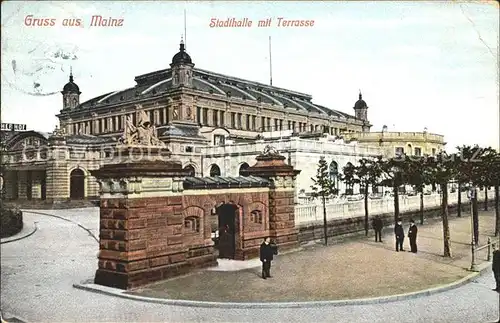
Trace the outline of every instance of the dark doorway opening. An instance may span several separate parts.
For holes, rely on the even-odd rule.
[[[221,172],[219,167],[217,166],[219,165],[214,164],[210,169],[210,177],[221,176]]]
[[[85,184],[85,176],[84,172],[80,169],[77,168],[72,171],[70,175],[70,198],[73,199],[83,199],[85,196],[85,192],[84,188]]]
[[[219,251],[219,258],[235,259],[236,244],[235,242],[236,232],[236,218],[238,209],[236,205],[232,204],[223,204],[217,208],[218,222],[219,231],[217,248]]]
[[[184,171],[185,170],[189,171],[189,174],[186,176],[194,177],[195,175],[195,170],[193,166],[191,165],[186,165],[188,166],[184,167]]]

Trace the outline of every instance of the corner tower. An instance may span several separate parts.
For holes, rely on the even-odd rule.
[[[69,81],[65,86],[64,84],[63,91],[61,91],[61,92],[63,96],[63,110],[76,108],[79,104],[79,97],[81,93],[78,86],[74,81],[73,75],[72,72],[72,68],[70,71]]]
[[[368,107],[366,103],[362,98],[362,94],[360,90],[358,101],[355,104],[353,108],[355,112],[355,118],[360,120],[364,122],[363,128],[363,132],[369,131],[370,127],[370,126],[367,115],[367,111]]]
[[[185,87],[192,88],[192,83],[193,71],[194,65],[191,58],[185,50],[184,42],[181,38],[179,52],[173,56],[172,61],[170,65],[172,70],[172,88]]]

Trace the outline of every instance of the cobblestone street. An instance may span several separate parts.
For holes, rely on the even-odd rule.
[[[303,251],[277,256],[272,269],[273,278],[268,280],[260,279],[260,267],[235,272],[207,271],[151,285],[134,293],[145,296],[210,301],[245,301],[249,302],[270,301],[310,301],[333,300],[374,297],[408,293],[454,282],[470,274],[467,270],[470,266],[470,218],[466,217],[458,219],[454,217],[450,224],[452,235],[452,245],[453,259],[443,258],[442,224],[434,220],[431,224],[420,226],[418,235],[419,253],[394,252],[394,239],[391,228],[386,228],[385,232],[384,243],[375,243],[372,238],[361,238],[342,243],[334,243],[327,247],[318,245]],[[480,242],[486,243],[487,237],[494,235],[494,218],[492,212],[482,212],[480,219]],[[479,254],[478,263],[486,260],[486,249]],[[408,238],[405,242],[405,251],[409,251]],[[406,234],[409,224],[404,224]]]
[[[25,239],[1,245],[2,258],[1,287],[2,310],[5,317],[15,316],[28,322],[103,322],[108,321],[147,322],[265,322],[308,322],[312,321],[329,322],[384,322],[396,320],[402,322],[491,322],[498,317],[498,294],[490,290],[494,282],[490,270],[470,284],[458,288],[426,297],[381,304],[350,306],[332,306],[281,309],[227,309],[174,306],[141,302],[92,293],[72,288],[72,284],[92,278],[97,266],[96,254],[98,245],[90,234],[74,223],[43,215],[25,213],[24,222],[38,221],[38,232]],[[241,275],[241,281],[247,280],[252,291],[259,290],[259,286],[291,281],[292,273],[299,274],[308,267],[318,277],[328,277],[335,282],[362,275],[363,279],[351,284],[360,286],[390,281],[392,276],[386,273],[371,279],[366,276],[369,272],[398,272],[397,281],[402,284],[392,284],[393,292],[406,292],[417,287],[411,280],[422,280],[424,275],[411,276],[418,266],[437,272],[436,276],[452,280],[462,276],[468,259],[458,260],[451,262],[439,261],[442,245],[429,242],[438,239],[440,232],[438,224],[434,230],[426,230],[421,226],[419,238],[420,253],[416,255],[409,253],[394,253],[389,237],[383,245],[363,239],[325,248],[318,246],[308,251],[279,256],[273,269],[274,279],[264,281],[257,276],[258,268],[240,272],[204,272],[199,275]],[[52,210],[47,212],[71,218],[75,221],[96,231],[98,224],[97,209],[80,210]],[[451,221],[454,254],[459,257],[462,249],[459,238],[462,234],[466,238],[468,218]],[[342,276],[333,274],[322,274],[319,269],[312,266],[299,265],[293,268],[288,265],[292,259],[323,261],[332,269],[322,270],[331,273],[342,272]],[[336,297],[354,297],[362,295],[363,288],[354,288],[350,295],[345,287]],[[403,274],[397,270],[386,257],[402,260]],[[197,282],[200,290],[213,286],[211,281]],[[305,286],[309,278],[302,278],[298,280],[310,293],[314,288]],[[171,281],[194,280],[195,275]],[[222,289],[208,291],[222,297]],[[272,293],[272,288],[261,287],[266,293]],[[378,265],[363,266],[376,260]],[[363,252],[364,257],[355,257],[359,252]],[[464,256],[468,247],[463,244]],[[483,215],[480,220],[486,224]],[[352,250],[352,257],[347,251]],[[433,283],[440,283],[437,278]],[[231,289],[238,289],[236,284]],[[459,228],[463,221],[463,229]],[[188,284],[187,290],[192,289]]]

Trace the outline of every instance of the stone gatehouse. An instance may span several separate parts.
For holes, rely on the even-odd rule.
[[[246,170],[244,176],[234,177],[189,177],[179,161],[150,161],[135,163],[108,164],[91,173],[98,179],[101,188],[100,221],[100,251],[95,283],[123,289],[128,289],[186,273],[196,268],[216,266],[218,257],[242,260],[257,257],[262,239],[268,236],[275,240],[281,250],[298,247],[298,231],[295,227],[294,200],[295,182],[298,171],[285,163],[285,158],[273,150],[257,157],[257,163]],[[218,227],[218,237],[213,235],[214,227]]]

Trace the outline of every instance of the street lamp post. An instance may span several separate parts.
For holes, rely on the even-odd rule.
[[[477,192],[473,186],[472,185],[468,193],[468,197],[470,200],[471,225],[471,264],[470,271],[478,271],[477,266],[475,260],[475,237],[474,230],[473,209],[473,201],[476,197]]]

